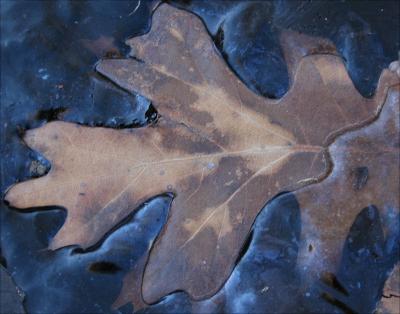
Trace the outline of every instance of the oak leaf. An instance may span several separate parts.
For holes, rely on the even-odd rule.
[[[312,280],[322,272],[334,272],[338,266],[342,257],[340,253],[342,249],[351,226],[362,209],[372,205],[378,209],[383,221],[384,230],[386,235],[399,233],[400,188],[399,178],[400,150],[399,103],[399,87],[389,89],[382,111],[377,120],[367,126],[340,136],[330,145],[329,150],[333,165],[332,171],[328,177],[318,184],[308,186],[294,193],[300,204],[303,218],[302,231],[303,245],[298,258],[299,267],[308,269],[308,278]]]
[[[388,71],[383,72],[375,97],[366,100],[355,89],[340,58],[332,55],[317,55],[304,57],[298,64],[291,89],[281,100],[270,100],[256,95],[235,77],[218,52],[200,20],[193,15],[164,4],[154,12],[152,28],[148,34],[128,41],[134,58],[103,60],[97,66],[97,70],[123,88],[149,98],[161,115],[161,119],[152,127],[138,129],[114,130],[102,128],[91,128],[58,121],[27,132],[24,138],[27,145],[45,155],[53,165],[47,176],[14,185],[8,192],[6,198],[12,206],[22,208],[52,205],[64,206],[68,211],[66,222],[51,242],[52,249],[74,244],[87,248],[97,242],[109,229],[147,199],[166,192],[173,192],[175,196],[168,222],[152,249],[145,271],[142,289],[145,301],[154,302],[164,295],[176,290],[185,290],[196,300],[215,294],[231,271],[239,251],[258,212],[269,199],[281,191],[295,189],[324,176],[329,168],[326,151],[329,144],[336,135],[374,119],[381,107],[388,88],[394,84],[393,77]]]
[[[300,290],[311,291],[313,286],[324,289],[320,279],[336,273],[335,280],[345,287],[346,294],[335,295],[351,309],[351,302],[358,299],[353,289],[362,294],[364,290],[380,290],[364,284],[361,289],[353,286],[345,279],[346,274],[357,271],[348,267],[374,267],[373,272],[383,271],[381,265],[387,262],[389,257],[396,249],[395,239],[399,236],[399,166],[400,160],[399,89],[391,88],[378,119],[363,127],[340,136],[330,145],[329,149],[333,164],[332,172],[322,181],[299,190],[292,194],[286,194],[275,199],[280,208],[276,208],[271,204],[263,209],[264,213],[268,210],[268,214],[258,216],[254,226],[252,239],[248,249],[222,288],[209,299],[198,301],[188,300],[184,294],[178,292],[149,307],[144,313],[162,312],[171,304],[184,307],[188,303],[192,313],[207,313],[236,312],[237,296],[248,293],[250,285],[253,289],[254,293],[246,305],[253,309],[259,306],[266,306],[288,312],[294,312],[299,306]],[[399,263],[387,281],[379,307],[378,313],[396,313],[399,301]],[[136,268],[124,279],[124,286],[115,306],[119,307],[129,302],[133,303],[136,310],[146,306],[137,296],[137,284],[141,281]],[[301,200],[302,220],[296,227],[293,209],[290,204],[297,199]],[[282,284],[297,295],[289,302],[279,302],[278,294],[282,294]],[[379,241],[378,233],[371,231],[374,227],[372,221],[381,226],[381,218],[386,241],[385,245]],[[357,229],[357,222],[365,211],[368,215],[368,228]],[[364,240],[371,236],[372,244],[368,249],[357,237],[360,229],[363,234],[359,236]],[[364,312],[372,303],[363,304],[355,311]],[[302,230],[300,240],[294,235],[297,228]],[[346,255],[346,246],[352,246],[352,255]],[[299,274],[302,279],[299,283],[295,274],[288,275],[291,271]],[[288,261],[288,252],[292,252],[292,265]],[[365,261],[359,262],[364,258],[370,260],[372,265]],[[297,258],[297,243],[301,249]],[[259,277],[249,272],[263,273]],[[360,258],[352,259],[361,251]],[[345,261],[351,256],[350,266]],[[289,223],[291,233],[286,232]],[[272,262],[264,262],[271,256]],[[370,248],[371,256],[365,255]],[[268,251],[279,252],[278,256]],[[294,280],[287,280],[286,275]],[[276,215],[278,209],[280,214]]]

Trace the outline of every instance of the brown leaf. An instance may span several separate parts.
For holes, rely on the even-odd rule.
[[[86,248],[98,241],[111,227],[148,198],[170,191],[176,195],[172,206],[168,223],[153,247],[144,274],[143,295],[146,302],[154,302],[164,295],[176,290],[185,290],[195,299],[204,298],[216,292],[232,270],[237,255],[258,212],[269,199],[281,191],[297,188],[324,176],[329,168],[326,161],[326,147],[336,135],[373,119],[381,107],[388,87],[398,82],[387,70],[383,74],[374,99],[365,99],[356,91],[339,57],[331,55],[317,55],[304,57],[297,66],[292,87],[285,97],[279,100],[264,99],[247,89],[228,68],[209,37],[202,23],[196,16],[164,4],[154,13],[151,31],[146,35],[128,40],[135,58],[119,60],[102,60],[96,69],[125,89],[142,94],[151,100],[163,118],[153,127],[128,130],[113,130],[101,128],[89,128],[62,122],[54,122],[26,133],[25,140],[30,147],[43,153],[53,164],[47,176],[18,184],[10,189],[5,198],[14,206],[22,208],[35,206],[58,205],[68,208],[68,219],[50,244],[52,249],[71,244],[78,244]]]
[[[308,269],[308,277],[311,281],[316,278],[312,274],[317,275],[323,271],[334,272],[341,259],[340,253],[351,226],[357,216],[363,208],[373,205],[379,209],[387,234],[389,229],[398,231],[399,227],[396,218],[399,212],[399,166],[400,162],[399,155],[399,88],[390,88],[384,107],[378,120],[368,126],[352,132],[347,133],[335,140],[329,149],[333,164],[333,169],[329,176],[317,185],[311,185],[295,193],[301,206],[303,225],[302,229],[303,247],[299,254],[299,267],[304,267]]]

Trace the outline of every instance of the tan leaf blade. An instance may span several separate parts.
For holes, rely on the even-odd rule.
[[[388,87],[394,84],[393,76],[384,71],[375,99],[365,99],[356,91],[341,61],[337,56],[323,55],[308,56],[301,60],[296,69],[292,88],[285,97],[278,101],[265,99],[248,90],[232,73],[218,53],[200,20],[195,15],[162,4],[154,14],[151,31],[143,36],[129,41],[136,59],[116,60],[102,60],[96,69],[125,89],[139,93],[151,99],[163,118],[153,127],[129,130],[113,130],[101,128],[89,128],[62,122],[53,122],[27,133],[25,139],[29,146],[45,155],[52,163],[52,170],[44,177],[18,184],[10,189],[5,198],[14,206],[22,208],[37,206],[58,205],[68,209],[67,220],[50,245],[52,249],[76,243],[84,247],[92,246],[103,234],[146,199],[170,191],[176,195],[171,210],[169,221],[153,248],[144,274],[143,295],[146,302],[154,302],[164,295],[176,290],[186,290],[193,298],[198,299],[214,294],[230,273],[241,246],[258,212],[269,199],[281,191],[294,189],[325,175],[328,168],[325,156],[326,147],[335,135],[374,118],[382,104]]]
[[[299,254],[299,267],[305,267],[309,269],[309,278],[315,278],[312,274],[317,275],[323,271],[334,272],[341,259],[340,253],[353,222],[362,209],[372,205],[379,210],[386,236],[390,232],[399,232],[399,225],[398,218],[400,206],[399,166],[400,162],[399,87],[390,89],[384,106],[378,120],[363,128],[347,133],[340,137],[330,146],[329,150],[333,163],[333,170],[327,178],[318,184],[309,186],[295,193],[302,209],[304,246]],[[310,244],[313,249],[309,252]]]

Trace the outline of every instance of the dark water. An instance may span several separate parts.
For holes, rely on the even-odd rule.
[[[2,196],[9,185],[43,173],[49,166],[47,161],[25,147],[20,138],[25,130],[39,126],[51,120],[60,119],[83,124],[122,128],[143,126],[154,121],[155,112],[149,101],[140,96],[126,93],[94,72],[94,64],[102,57],[121,57],[128,53],[124,40],[146,32],[150,26],[152,2],[142,0],[138,6],[138,1],[1,1],[1,190]],[[399,4],[395,1],[340,2],[256,1],[178,1],[173,3],[194,12],[204,20],[217,45],[231,67],[248,86],[262,95],[279,98],[289,89],[288,71],[279,42],[280,32],[289,29],[330,39],[336,45],[357,88],[365,97],[373,94],[380,71],[399,55]],[[387,273],[398,259],[399,249],[395,244],[391,251],[387,251],[378,213],[373,207],[364,209],[354,223],[349,235],[354,241],[345,245],[341,264],[336,274],[328,274],[325,281],[316,283],[306,291],[302,292],[299,271],[296,266],[301,220],[296,199],[288,193],[275,198],[260,214],[234,271],[226,284],[227,300],[216,305],[213,311],[220,312],[355,312],[371,312],[380,296]],[[110,306],[118,295],[124,275],[149,248],[165,221],[171,197],[163,196],[149,201],[129,217],[90,252],[83,252],[74,246],[51,252],[46,249],[47,243],[64,221],[66,211],[58,208],[34,209],[22,213],[1,203],[1,260],[26,295],[24,306],[29,313],[112,313]],[[190,312],[192,305],[185,293],[175,293],[144,311],[164,313]],[[383,258],[378,261],[369,255],[358,256],[358,251],[381,248]],[[128,305],[113,313],[131,313],[134,309]],[[268,294],[253,293],[260,290],[273,282]],[[32,161],[36,162],[44,167],[32,167]]]

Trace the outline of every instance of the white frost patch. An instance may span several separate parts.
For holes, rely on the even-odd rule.
[[[141,3],[141,0],[139,0],[136,6],[133,11],[128,14],[128,16],[130,16],[134,14],[137,10],[139,7]]]
[[[40,68],[38,71],[38,73],[39,77],[43,80],[47,80],[50,76],[47,72],[47,69],[43,68]]]
[[[215,167],[215,163],[211,162],[210,161],[207,165],[207,168],[210,170],[214,168]]]
[[[235,292],[237,287],[241,280],[241,274],[239,268],[241,267],[236,267],[229,278],[225,285],[225,288],[228,292],[230,294]]]
[[[246,292],[244,293],[239,295],[234,298],[233,303],[233,308],[228,310],[230,311],[228,312],[237,313],[248,313],[249,310],[255,302],[256,298],[256,295],[252,292]]]
[[[248,313],[250,308],[255,304],[256,300],[256,295],[253,290],[241,291],[242,290],[237,288],[240,287],[241,277],[241,273],[239,269],[241,267],[237,267],[232,274],[228,280],[225,285],[226,294],[234,297],[229,299],[231,300],[227,300],[226,308],[226,312],[231,313]]]

